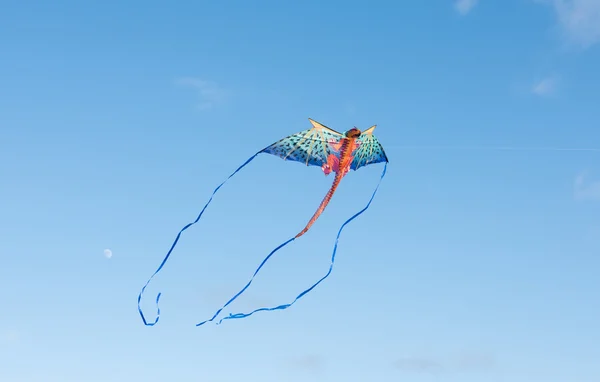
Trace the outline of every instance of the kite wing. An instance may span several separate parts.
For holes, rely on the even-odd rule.
[[[363,132],[357,140],[360,141],[360,146],[354,153],[354,158],[351,164],[351,169],[356,170],[361,167],[371,164],[383,162],[388,162],[388,159],[382,146],[378,140],[373,134],[373,132],[376,126],[374,125]]]
[[[334,152],[331,148],[331,144],[337,143],[343,138],[342,134],[319,123],[309,118],[313,128],[305,130],[282,139],[265,148],[261,152],[272,154],[280,157],[286,160],[301,162],[308,166],[321,166],[326,163],[329,155]]]

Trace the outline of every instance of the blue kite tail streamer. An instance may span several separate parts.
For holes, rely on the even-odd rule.
[[[212,322],[220,313],[221,311],[241,295],[251,284],[255,277],[268,260],[272,257],[273,254],[291,242],[295,240],[295,236],[277,247],[265,258],[256,270],[251,278],[245,286],[225,304],[221,308],[217,310],[215,314],[209,319],[196,324],[196,326],[200,326],[208,322]]]
[[[266,307],[257,309],[249,313],[236,313],[222,318],[217,324],[221,324],[222,320],[233,319],[238,319],[248,317],[257,312],[264,311],[284,310],[292,306],[298,300],[311,291],[331,274],[334,264],[338,243],[341,233],[346,225],[367,210],[371,204],[375,196],[386,173],[387,164],[386,162],[378,183],[372,194],[370,199],[366,206],[343,223],[338,232],[335,242],[332,254],[330,266],[328,272],[319,280],[310,287],[301,293],[290,303],[284,304],[274,307]],[[295,239],[291,239],[286,242],[275,249],[266,257],[254,274],[255,275],[269,258],[277,251]],[[255,276],[253,276],[249,283],[233,298],[218,311],[212,319],[208,321],[212,321],[220,312],[225,307],[242,293],[250,284]],[[206,321],[198,325],[208,322]]]
[[[158,293],[156,300],[157,314],[155,320],[151,323],[147,322],[140,306],[142,296],[147,286],[157,273],[162,269],[172,252],[180,238],[181,234],[190,227],[198,222],[206,209],[219,189],[232,177],[255,158],[261,151],[252,156],[243,164],[239,167],[214,190],[210,198],[194,221],[188,224],[181,229],[177,235],[171,247],[162,262],[158,268],[147,281],[140,293],[138,297],[138,310],[145,325],[148,326],[154,326],[158,322],[160,315],[159,300],[162,293]]]

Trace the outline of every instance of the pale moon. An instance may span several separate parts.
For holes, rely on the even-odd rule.
[[[105,257],[110,259],[112,256],[112,251],[109,249],[105,249],[104,251],[104,255]]]

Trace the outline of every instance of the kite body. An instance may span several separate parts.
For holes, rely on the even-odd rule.
[[[322,170],[326,176],[332,172],[336,173],[331,187],[315,213],[303,230],[294,237],[298,238],[306,233],[326,208],[342,179],[351,169],[355,170],[368,164],[384,162],[389,162],[380,142],[372,135],[375,125],[363,132],[356,128],[351,129],[343,134],[327,127],[313,120],[309,119],[314,128],[306,130],[283,139],[262,150],[262,152],[273,154],[281,157],[285,160],[290,160],[302,162],[309,166],[321,166]]]
[[[319,166],[325,175],[335,174],[332,185],[314,214],[305,227],[296,235],[277,247],[267,256],[256,270],[248,283],[208,320],[198,323],[197,327],[215,319],[220,313],[225,308],[248,288],[259,271],[273,254],[291,242],[305,234],[321,215],[332,198],[341,181],[351,171],[370,164],[385,163],[379,182],[366,206],[347,220],[341,227],[337,235],[332,255],[329,271],[318,281],[300,294],[290,303],[268,308],[260,308],[248,313],[231,314],[221,319],[219,323],[226,319],[244,318],[260,311],[267,311],[287,309],[329,276],[333,267],[339,237],[345,225],[365,211],[370,205],[385,174],[388,160],[382,146],[373,134],[376,125],[362,132],[357,128],[352,128],[344,133],[340,133],[313,120],[309,119],[313,127],[282,139],[263,149],[252,156],[215,189],[212,195],[194,222],[187,224],[178,234],[174,242],[160,266],[145,284],[138,297],[138,310],[145,325],[152,326],[157,323],[160,315],[158,304],[161,294],[157,295],[156,301],[157,307],[157,316],[154,322],[149,323],[142,312],[140,304],[143,293],[151,280],[162,268],[171,254],[183,231],[198,222],[218,190],[234,175],[261,153],[276,155],[286,160],[301,162],[308,166]]]

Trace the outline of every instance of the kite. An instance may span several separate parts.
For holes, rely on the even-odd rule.
[[[167,254],[158,268],[145,284],[138,297],[138,310],[145,325],[152,326],[158,322],[160,315],[159,301],[161,293],[157,295],[156,302],[157,314],[154,322],[148,322],[145,317],[140,306],[142,296],[146,288],[155,275],[162,269],[180,238],[181,234],[190,227],[198,222],[206,209],[219,189],[232,177],[261,153],[271,154],[280,157],[285,160],[303,163],[307,166],[320,166],[325,176],[335,173],[332,185],[314,214],[303,229],[296,235],[274,249],[262,262],[246,285],[214,314],[211,318],[195,325],[199,326],[214,321],[221,311],[231,303],[246,290],[265,263],[279,250],[291,242],[305,234],[322,214],[332,198],[341,181],[349,172],[371,164],[380,163],[385,163],[380,179],[366,206],[343,223],[338,232],[335,242],[328,272],[318,281],[298,295],[292,302],[273,307],[265,307],[257,309],[249,313],[238,313],[223,317],[217,324],[226,319],[235,319],[244,318],[260,311],[284,310],[288,308],[318,285],[330,275],[334,264],[340,234],[346,225],[369,208],[385,175],[388,162],[384,149],[373,133],[375,125],[366,130],[362,131],[355,127],[342,134],[316,121],[309,119],[313,127],[282,139],[257,152],[238,168],[214,190],[211,196],[195,220],[185,226],[180,230]]]

